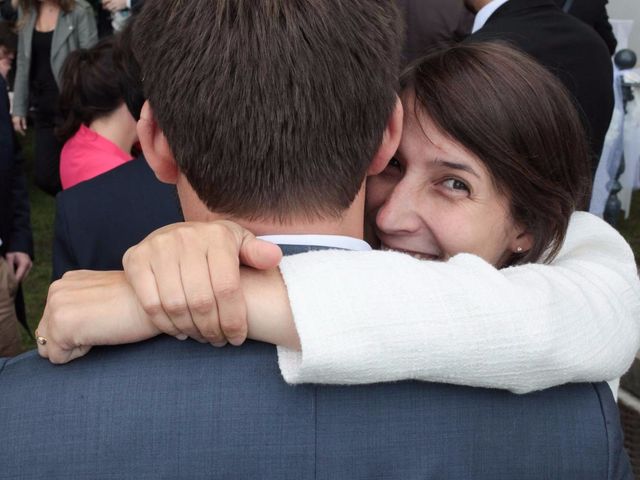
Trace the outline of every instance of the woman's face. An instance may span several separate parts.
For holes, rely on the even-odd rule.
[[[526,251],[529,247],[527,235],[520,235],[521,231],[511,218],[508,199],[496,190],[488,171],[479,159],[436,128],[430,118],[421,112],[419,122],[413,109],[414,97],[406,94],[403,100],[405,110],[403,137],[395,157],[381,174],[369,178],[367,186],[367,213],[370,219],[375,219],[375,230],[383,248],[410,252],[425,259],[444,260],[458,253],[474,253],[497,267],[502,267],[519,247]]]

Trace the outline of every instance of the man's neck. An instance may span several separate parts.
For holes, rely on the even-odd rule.
[[[257,235],[337,235],[361,239],[364,237],[363,220],[363,208],[354,208],[353,204],[339,219],[332,219],[312,220],[301,218],[293,218],[289,219],[285,222],[280,222],[246,221],[242,219],[232,219],[252,232]]]
[[[179,181],[178,190],[185,218],[189,221],[200,221],[207,222],[219,220],[228,220],[236,222],[256,235],[335,235],[363,239],[364,235],[364,229],[363,225],[365,188],[363,186],[350,207],[345,210],[339,218],[322,218],[324,219],[297,217],[293,216],[282,221],[270,220],[250,220],[209,211],[199,200],[191,188],[182,188]]]

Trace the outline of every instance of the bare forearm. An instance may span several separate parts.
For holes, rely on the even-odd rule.
[[[150,320],[139,304],[134,292],[122,272],[106,272],[77,271],[68,273],[51,285],[44,313],[38,328],[38,335],[48,340],[38,344],[39,353],[55,363],[65,363],[85,354],[92,346],[121,344],[142,341],[162,333]]]
[[[241,274],[242,286],[247,305],[248,337],[254,340],[266,342],[296,350],[300,350],[300,341],[295,326],[286,287],[278,269],[273,269],[266,271],[260,271],[249,268],[243,268]]]

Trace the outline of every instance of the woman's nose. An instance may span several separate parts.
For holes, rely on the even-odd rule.
[[[422,222],[416,208],[418,199],[416,193],[403,186],[401,181],[395,188],[390,196],[379,210],[376,217],[377,226],[380,231],[390,234],[408,234],[416,232],[421,226]]]

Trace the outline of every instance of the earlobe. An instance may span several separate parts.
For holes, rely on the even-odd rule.
[[[512,252],[518,254],[523,254],[529,251],[533,246],[533,235],[527,231],[523,231],[512,241],[511,248]]]
[[[155,119],[152,108],[147,100],[143,106],[141,112],[140,119],[137,123],[137,132],[140,143],[147,162],[159,180],[165,183],[176,184],[179,176],[179,171],[171,149],[163,132],[159,127]]]
[[[399,97],[396,94],[396,103],[387,123],[383,136],[382,141],[376,153],[373,158],[366,175],[376,175],[382,172],[386,167],[390,160],[396,152],[399,146],[402,134],[403,116],[403,108]]]

